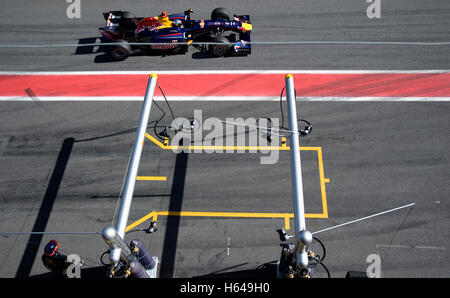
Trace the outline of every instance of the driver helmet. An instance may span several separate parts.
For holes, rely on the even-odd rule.
[[[178,27],[182,25],[182,21],[180,19],[176,19],[172,21],[173,25],[173,26]]]
[[[50,256],[51,256],[58,252],[58,249],[59,245],[58,241],[54,240],[50,240],[45,246],[44,251],[45,255]]]

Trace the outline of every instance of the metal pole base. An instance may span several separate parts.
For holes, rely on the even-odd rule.
[[[152,269],[148,270],[146,270],[147,274],[151,277],[149,278],[157,278],[157,270],[159,261],[158,257],[153,257],[154,262],[155,260],[155,265]]]

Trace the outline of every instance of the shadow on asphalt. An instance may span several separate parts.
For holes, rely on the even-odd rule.
[[[95,267],[83,269],[82,267],[81,272],[81,278],[102,279],[106,279],[109,272],[108,267],[104,266],[98,266],[100,267]],[[46,273],[35,275],[28,277],[31,279],[69,279],[66,277],[60,276],[50,272],[49,272],[47,273]]]
[[[234,271],[227,271],[229,270],[246,264],[246,263],[231,267],[210,273],[204,275],[194,276],[194,278],[227,278],[231,279],[236,278],[241,278],[264,279],[273,279],[277,278],[277,266],[275,262],[264,264],[254,269],[250,269]]]
[[[169,216],[167,220],[166,229],[161,260],[161,266],[159,276],[165,278],[169,278],[173,277],[176,255],[177,243],[181,216]],[[177,155],[176,160],[169,206],[169,212],[180,212],[182,208],[183,195],[186,176],[188,157],[187,153],[182,152]]]
[[[108,43],[111,42],[101,37],[92,37],[90,38],[83,38],[79,39],[78,45],[75,51],[74,55],[98,54],[94,59],[93,63],[117,63],[123,61],[116,61],[112,58],[108,52],[108,46],[91,46],[88,44],[101,43]],[[182,52],[171,52],[166,50],[157,51],[159,50],[153,50],[151,51],[146,51],[142,53],[135,54],[131,54],[128,59],[134,56],[164,57],[169,56],[178,55],[182,55],[186,53]],[[208,52],[204,50],[199,50],[191,54],[192,59],[202,59],[225,58],[229,56],[221,57],[217,57],[212,55]],[[94,48],[99,47],[96,49]]]
[[[55,201],[57,197],[58,191],[67,165],[71,154],[74,142],[74,138],[68,138],[64,140],[58,156],[47,188],[32,230],[32,232],[41,232],[45,231]],[[16,274],[16,278],[21,278],[28,277],[30,273],[41,244],[43,234],[32,234],[29,239]]]
[[[229,279],[238,278],[265,279],[275,279],[277,276],[276,267],[276,263],[271,263],[262,265],[255,269],[251,269],[234,271],[228,271],[243,265],[248,264],[246,263],[227,268],[217,271],[209,273],[204,275],[194,276],[191,278],[231,278]],[[104,266],[96,267],[81,269],[81,278],[96,279],[107,279],[109,274],[108,267]],[[67,279],[66,277],[62,277],[50,272],[31,276],[28,277],[31,279]],[[164,276],[158,276],[161,278]]]

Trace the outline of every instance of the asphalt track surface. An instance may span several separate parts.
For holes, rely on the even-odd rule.
[[[314,231],[413,202],[416,206],[317,235],[327,248],[326,264],[334,277],[344,277],[348,270],[366,271],[366,256],[377,252],[382,258],[382,276],[387,277],[449,277],[448,190],[449,102],[416,102],[297,102],[298,114],[313,124],[313,133],[302,140],[301,146],[321,147],[326,187],[327,218],[307,218],[307,228]],[[1,230],[26,232],[31,230],[95,232],[111,224],[132,145],[141,102],[36,102],[0,102],[0,168]],[[139,175],[166,176],[168,181],[137,181],[129,223],[137,221],[153,211],[167,211],[292,213],[292,199],[289,151],[281,151],[279,161],[273,165],[260,165],[260,153],[210,154],[205,153],[177,154],[163,149],[146,139]],[[266,69],[381,70],[430,70],[449,69],[448,46],[378,45],[255,45],[250,57],[209,59],[193,52],[183,55],[160,57],[133,57],[121,63],[111,63],[100,53],[78,53],[76,48],[24,49],[0,48],[0,70],[5,71],[77,71],[142,70],[150,72],[161,70],[262,70]],[[448,42],[450,5],[447,1],[382,1],[382,19],[370,21],[365,14],[367,4],[363,1],[342,1],[333,5],[326,1],[306,1],[294,2],[228,1],[226,6],[235,13],[250,13],[254,26],[253,41],[365,41]],[[145,241],[153,255],[160,258],[159,277],[227,276],[236,277],[258,274],[256,268],[262,264],[278,259],[280,251],[277,229],[285,225],[284,218],[241,218],[169,216],[159,215],[157,233],[132,232],[126,236],[128,241],[135,237]],[[99,36],[96,29],[104,24],[101,12],[111,9],[125,9],[151,16],[162,11],[182,11],[190,7],[183,1],[171,1],[160,7],[148,3],[82,2],[81,19],[68,19],[65,14],[67,3],[60,1],[42,1],[31,7],[24,0],[6,3],[0,13],[2,44],[31,43],[74,43]],[[0,277],[44,276],[46,271],[40,262],[43,244],[51,238],[58,238],[64,253],[75,252],[85,259],[87,268],[99,268],[99,257],[107,248],[100,235],[31,236],[0,236]],[[174,102],[170,103],[176,116],[191,117],[194,109],[201,109],[205,117],[280,117],[278,102]],[[302,151],[306,212],[319,214],[323,211],[318,158],[315,151]],[[224,3],[205,1],[192,4],[196,16],[207,18],[211,10]],[[138,228],[148,227],[148,220]]]
[[[325,42],[449,42],[450,24],[450,2],[437,0],[425,1],[416,0],[410,1],[401,0],[383,1],[380,19],[369,19],[366,14],[368,3],[360,0],[344,0],[331,3],[327,0],[311,1],[225,1],[166,1],[162,3],[149,1],[81,1],[81,18],[69,19],[66,14],[68,3],[56,0],[42,1],[32,5],[22,0],[2,4],[0,31],[2,35],[2,44],[65,44],[92,43],[99,35],[98,28],[104,26],[102,12],[110,10],[128,10],[139,16],[154,16],[164,10],[169,12],[179,12],[191,7],[194,11],[193,19],[208,19],[213,8],[225,6],[235,14],[250,14],[254,28],[252,42],[272,42],[312,41]],[[0,48],[0,69],[5,71],[32,70],[59,71],[80,70],[174,70],[268,69],[272,70],[321,69],[450,69],[449,46],[389,45],[381,44],[362,44],[268,45],[254,44],[254,55],[243,57],[210,59],[193,48],[185,55],[142,57],[133,57],[122,63],[112,63],[104,53],[95,53],[96,49],[70,47],[60,48]]]

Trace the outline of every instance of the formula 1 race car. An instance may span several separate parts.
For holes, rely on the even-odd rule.
[[[164,12],[154,17],[136,17],[128,11],[111,11],[103,13],[106,23],[105,28],[99,28],[101,35],[110,43],[115,43],[110,46],[108,51],[113,59],[117,61],[125,60],[131,54],[141,53],[151,51],[161,51],[173,53],[186,53],[190,44],[202,51],[206,51],[215,56],[219,57],[229,55],[247,55],[251,53],[250,36],[252,29],[249,15],[231,15],[226,8],[215,8],[211,14],[211,20],[191,20],[190,15],[193,11],[190,9],[182,13],[168,15]],[[225,36],[225,32],[230,32],[229,36]]]

